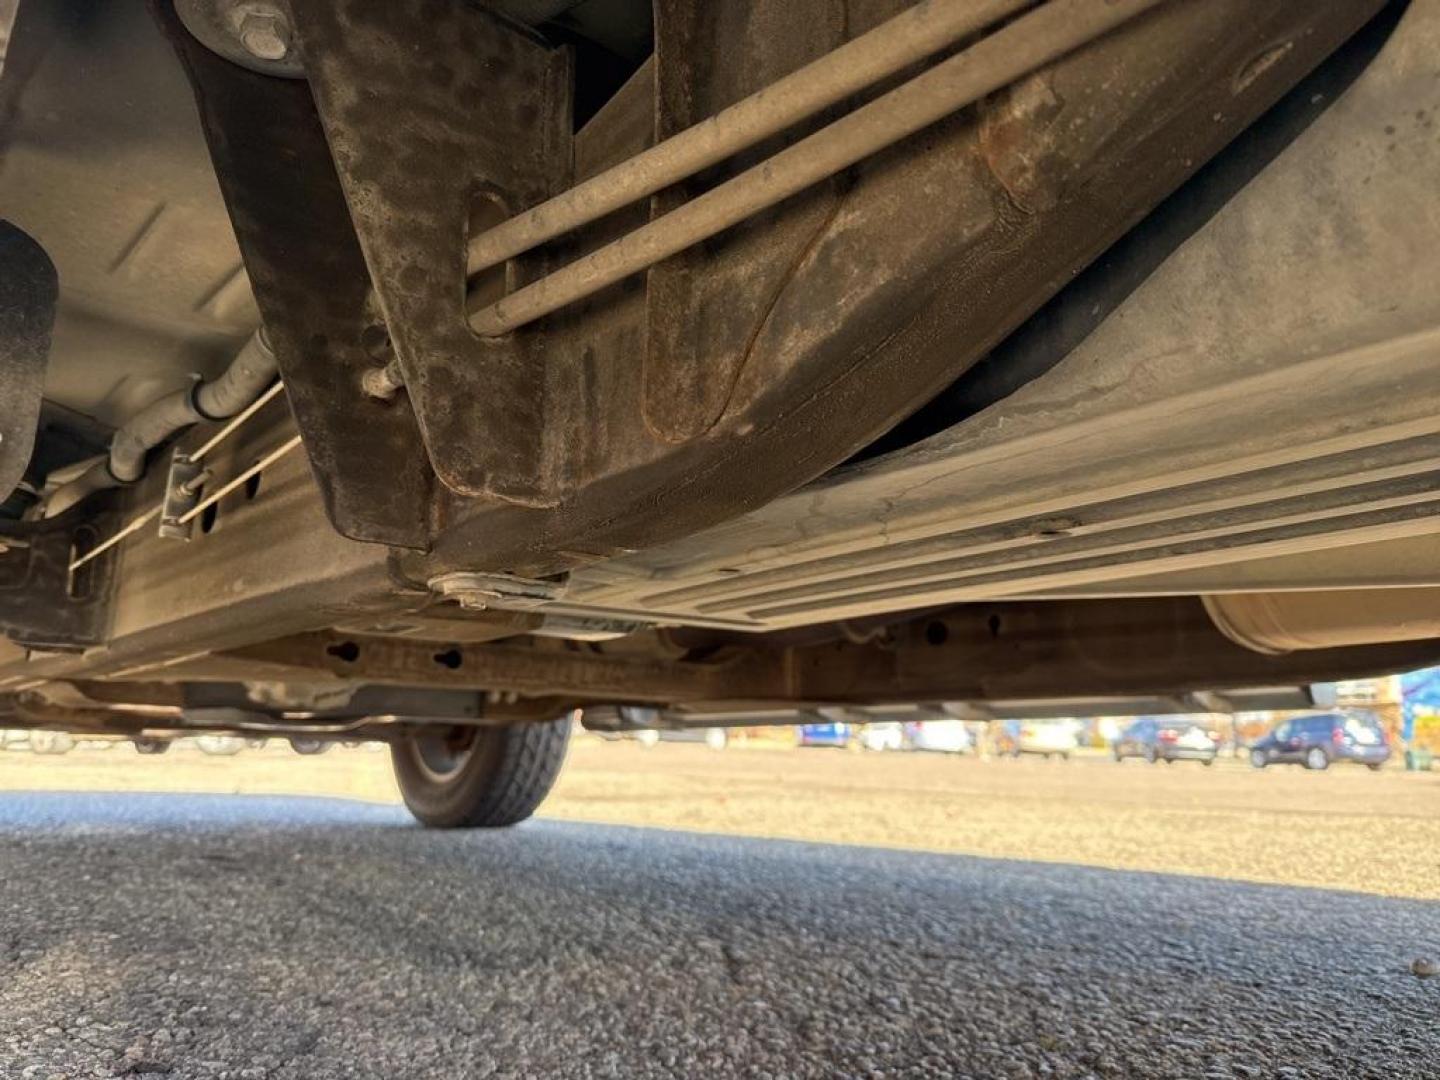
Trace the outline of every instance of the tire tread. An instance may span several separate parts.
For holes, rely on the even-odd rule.
[[[531,816],[548,794],[556,779],[564,759],[570,731],[569,721],[567,717],[549,723],[522,725],[504,730],[500,764],[496,769],[492,786],[467,817],[470,825],[478,827],[502,827],[515,824]]]
[[[551,721],[485,729],[478,733],[474,755],[459,775],[440,784],[416,766],[409,745],[392,745],[392,757],[396,778],[408,809],[426,826],[446,828],[499,828],[516,824],[532,815],[555,784],[568,747],[572,719],[568,713]]]

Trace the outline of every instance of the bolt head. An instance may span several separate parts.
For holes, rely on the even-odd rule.
[[[250,10],[242,16],[238,29],[238,37],[241,44],[250,55],[258,59],[269,61],[281,61],[289,55],[292,44],[291,28],[283,15],[278,10]]]
[[[364,372],[361,378],[361,389],[367,396],[380,400],[388,401],[393,399],[402,383],[397,381],[392,371],[387,367],[375,367]]]

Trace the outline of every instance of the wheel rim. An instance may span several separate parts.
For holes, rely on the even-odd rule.
[[[1328,763],[1323,751],[1316,749],[1309,752],[1309,765],[1312,769],[1317,770],[1321,769]]]
[[[440,783],[446,782],[462,772],[474,754],[477,738],[476,728],[451,728],[443,730],[412,736],[410,743],[412,755],[422,772],[431,780]]]

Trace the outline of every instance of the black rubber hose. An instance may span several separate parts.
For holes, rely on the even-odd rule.
[[[146,454],[154,447],[175,433],[199,421],[203,417],[194,404],[196,395],[192,387],[167,394],[143,409],[117,430],[112,440],[107,469],[117,483],[130,483],[143,476]]]
[[[261,330],[251,336],[221,376],[211,381],[167,394],[139,412],[116,431],[112,439],[108,460],[100,462],[71,482],[55,490],[46,502],[44,517],[54,517],[95,492],[135,481],[142,477],[148,452],[186,427],[203,420],[218,421],[234,416],[256,399],[275,378],[277,371],[275,356]]]
[[[200,384],[195,391],[193,401],[202,419],[221,420],[234,416],[253,402],[273,381],[277,372],[276,359],[261,329],[249,339],[222,375],[210,382]]]

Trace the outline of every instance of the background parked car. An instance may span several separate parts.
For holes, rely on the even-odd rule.
[[[208,755],[223,756],[230,756],[240,753],[247,745],[245,738],[237,735],[213,734],[205,734],[197,737],[195,741],[199,750]]]
[[[1207,766],[1213,764],[1219,749],[1218,734],[1192,719],[1183,716],[1173,717],[1141,717],[1120,733],[1113,745],[1113,754],[1116,761],[1121,761],[1128,757],[1138,757],[1150,762],[1184,760],[1197,760]]]
[[[31,752],[36,754],[51,755],[66,754],[76,746],[76,739],[69,733],[44,730],[31,731],[29,743]]]
[[[634,741],[647,748],[653,747],[662,742],[702,743],[714,750],[724,750],[729,742],[729,730],[719,727],[668,729],[651,728],[614,732],[596,732],[598,736],[607,741]]]
[[[1079,746],[1078,730],[1079,724],[1072,717],[1047,720],[1009,720],[1004,723],[997,739],[997,749],[999,753],[1018,757],[1024,754],[1034,754],[1046,757],[1058,756],[1066,760]]]
[[[728,727],[666,727],[666,718],[659,709],[647,706],[598,706],[584,710],[585,726],[601,738],[610,741],[634,741],[647,748],[655,746],[662,742],[702,742],[711,749],[724,750],[730,742],[731,732]]]
[[[914,750],[953,753],[963,753],[973,748],[973,738],[963,722],[957,719],[914,721],[904,724],[905,745]]]
[[[711,749],[722,750],[728,745],[729,733],[725,728],[715,727],[700,728],[664,729],[647,729],[634,733],[636,738],[645,746],[654,746],[661,742],[703,743]]]
[[[844,722],[808,723],[800,727],[798,745],[802,747],[844,747],[849,744],[852,725]]]
[[[874,751],[890,751],[901,750],[906,747],[906,725],[896,721],[879,721],[862,725],[856,738],[863,749]]]
[[[1374,716],[1362,713],[1336,713],[1296,717],[1283,721],[1250,747],[1250,763],[1257,768],[1280,763],[1302,764],[1308,769],[1323,770],[1336,761],[1355,761],[1377,771],[1391,755],[1391,749],[1386,732]]]

